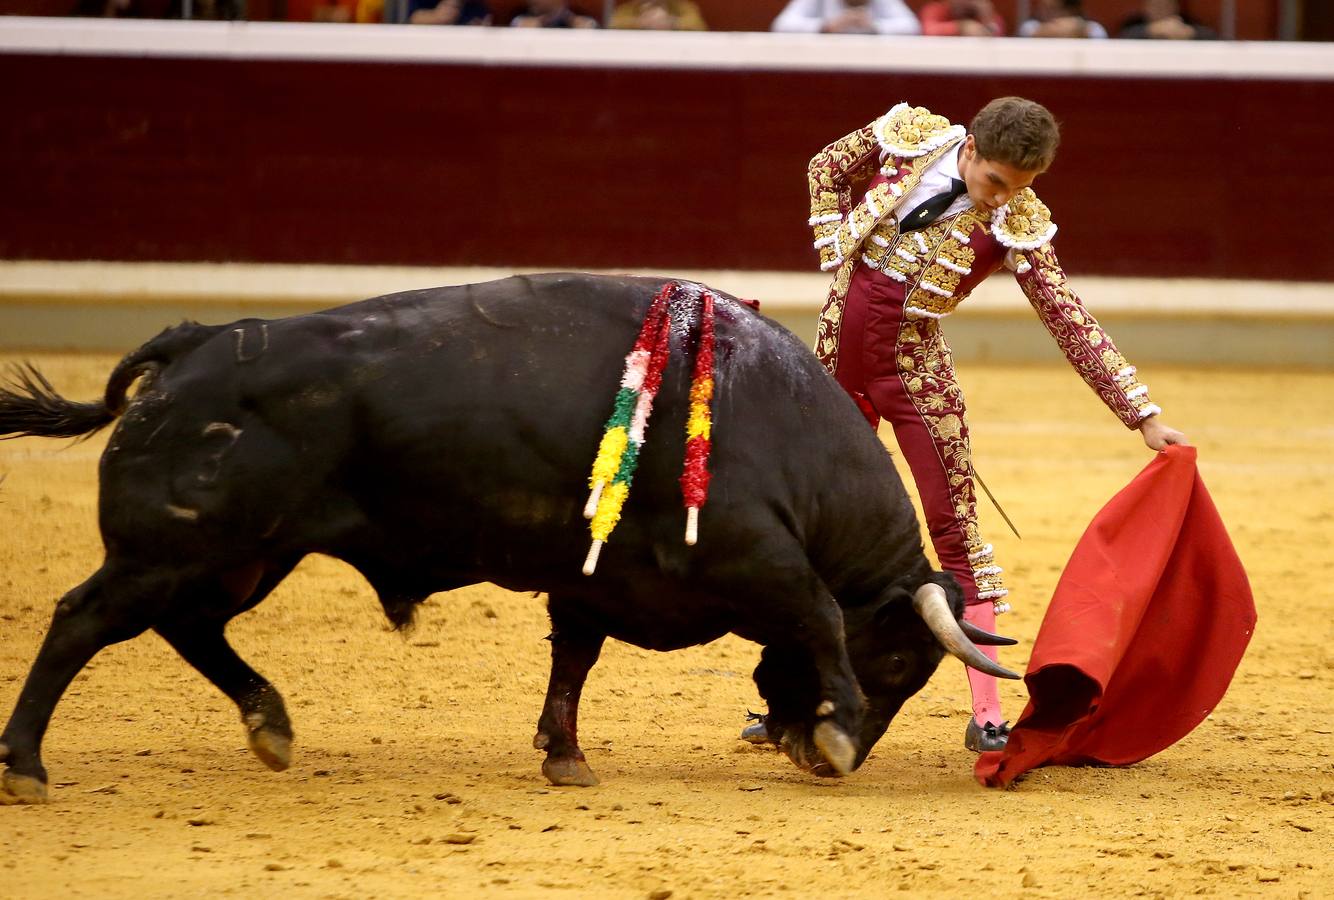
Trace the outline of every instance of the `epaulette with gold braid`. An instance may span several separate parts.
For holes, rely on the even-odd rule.
[[[913,107],[906,103],[899,103],[873,124],[873,132],[882,150],[893,156],[908,158],[920,157],[946,144],[964,138],[967,130],[961,125],[950,124],[949,120],[922,107]]]
[[[992,218],[992,232],[997,241],[1007,247],[1020,250],[1035,249],[1051,241],[1058,229],[1052,220],[1050,210],[1036,195],[1031,188],[1024,188],[1005,205],[994,212]]]

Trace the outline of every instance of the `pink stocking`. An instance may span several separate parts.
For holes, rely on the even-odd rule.
[[[972,697],[973,716],[980,725],[984,725],[988,722],[998,726],[1003,722],[997,681],[995,677],[968,667],[966,670]],[[989,632],[995,632],[995,615],[992,602],[987,600],[982,602],[970,604],[965,607],[964,616],[965,620]],[[978,647],[988,657],[994,661],[998,659],[997,648],[990,646]]]

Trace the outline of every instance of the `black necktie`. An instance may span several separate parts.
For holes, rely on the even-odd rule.
[[[907,233],[918,230],[930,224],[949,208],[958,197],[967,191],[966,182],[953,177],[948,189],[929,198],[900,219],[900,233]]]

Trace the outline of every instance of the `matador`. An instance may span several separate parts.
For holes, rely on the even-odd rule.
[[[1071,364],[1123,424],[1140,432],[1150,449],[1186,442],[1183,434],[1163,424],[1145,385],[1071,289],[1051,245],[1057,226],[1029,185],[1052,163],[1060,134],[1050,111],[1032,101],[1011,97],[991,101],[966,129],[922,108],[901,103],[867,126],[826,146],[809,164],[810,220],[822,269],[834,276],[819,322],[815,350],[824,365],[854,399],[873,428],[888,420],[918,489],[929,534],[942,568],[958,579],[965,596],[965,619],[993,632],[996,614],[1009,609],[1002,570],[978,527],[969,436],[964,400],[940,324],[988,276],[1007,268]],[[1008,737],[994,677],[968,668],[973,709],[964,744],[972,750],[1000,749]],[[762,722],[742,734],[749,739],[765,737]],[[995,659],[995,647],[982,649]]]

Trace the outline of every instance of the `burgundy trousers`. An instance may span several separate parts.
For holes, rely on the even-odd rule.
[[[840,328],[836,379],[853,397],[874,429],[882,418],[891,424],[897,443],[917,486],[930,538],[942,568],[957,577],[969,606],[981,603],[968,546],[978,544],[970,451],[962,395],[955,376],[949,351],[933,319],[904,319],[902,286],[876,271],[860,265],[851,279]]]
[[[942,569],[955,577],[964,591],[966,620],[988,631],[996,630],[993,601],[1006,593],[999,580],[1000,569],[994,566],[991,547],[982,543],[977,527],[971,456],[963,397],[954,372],[951,355],[935,319],[904,317],[904,287],[891,279],[862,265],[853,273],[840,325],[836,379],[857,403],[873,429],[882,418],[890,423],[917,487],[931,541]],[[1000,724],[1003,718],[996,678],[967,667],[975,720]],[[996,647],[980,647],[989,658],[997,660]]]

